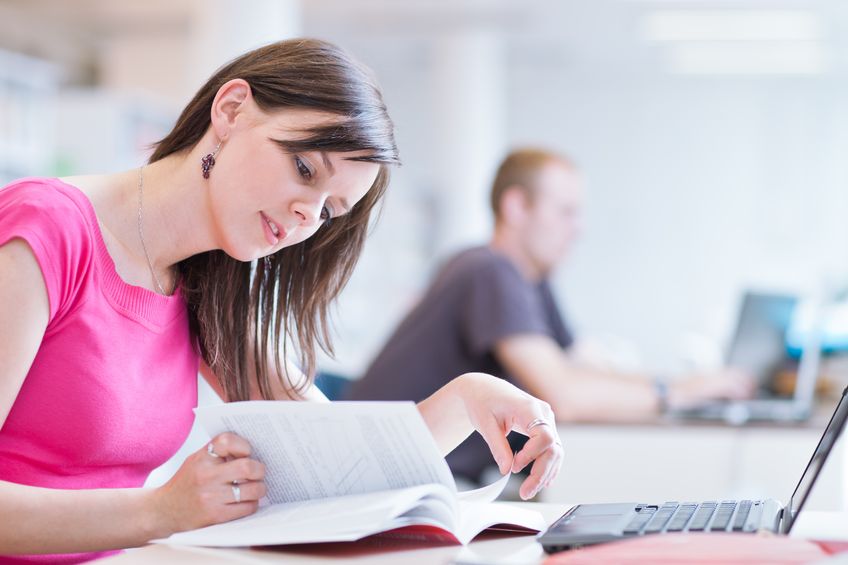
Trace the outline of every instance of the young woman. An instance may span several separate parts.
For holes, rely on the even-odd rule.
[[[367,71],[332,44],[313,40],[292,40],[269,45],[239,57],[216,72],[183,111],[171,133],[158,143],[148,165],[122,173],[57,179],[29,177],[0,189],[0,501],[0,552],[8,562],[80,562],[183,530],[239,518],[255,511],[264,491],[262,464],[251,458],[247,441],[225,433],[188,458],[168,484],[156,489],[140,489],[148,473],[178,449],[193,422],[198,369],[224,399],[323,399],[311,385],[316,345],[331,350],[327,324],[328,306],[347,282],[363,245],[370,213],[387,188],[390,166],[398,162],[392,125],[378,89]],[[503,474],[534,463],[520,494],[529,498],[556,476],[563,455],[550,407],[500,380],[483,374],[462,374],[418,406],[440,447],[447,453],[475,429],[484,436]],[[513,457],[504,436],[513,429],[531,436],[525,448]],[[287,363],[290,341],[296,341],[297,363]]]

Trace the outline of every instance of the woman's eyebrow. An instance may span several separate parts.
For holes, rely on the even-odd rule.
[[[324,165],[328,171],[329,175],[327,176],[332,176],[336,173],[333,165],[326,151],[319,151],[322,158]],[[343,209],[343,213],[347,213],[351,211],[351,206],[348,200],[343,197],[337,198]]]
[[[326,151],[319,151],[324,165],[328,172],[330,177],[335,174],[335,170],[333,165]],[[292,152],[290,146],[291,142],[290,142],[272,137],[269,136],[269,140],[273,142],[279,146],[287,153],[291,154]]]
[[[328,156],[326,151],[321,151],[320,153],[324,164],[328,171],[330,176],[334,175],[335,171],[333,165]]]

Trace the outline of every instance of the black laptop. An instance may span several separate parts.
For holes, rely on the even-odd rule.
[[[786,506],[773,499],[757,500],[694,502],[667,502],[659,504],[625,503],[583,504],[573,507],[549,527],[538,539],[548,553],[630,537],[675,532],[755,532],[763,529],[783,534],[790,531],[836,441],[842,432],[848,415],[848,388],[846,388],[815,450]]]

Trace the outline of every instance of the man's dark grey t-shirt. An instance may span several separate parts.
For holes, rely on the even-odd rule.
[[[574,341],[561,317],[547,281],[536,283],[526,280],[509,259],[487,247],[477,247],[462,252],[451,259],[441,270],[421,301],[401,323],[369,368],[363,378],[354,383],[347,398],[357,400],[422,400],[455,377],[466,372],[485,372],[515,382],[494,357],[493,348],[496,342],[507,337],[522,334],[542,334],[550,336],[564,349]],[[475,433],[448,456],[448,462],[455,473],[476,481],[485,467],[493,464],[492,456],[481,436]]]

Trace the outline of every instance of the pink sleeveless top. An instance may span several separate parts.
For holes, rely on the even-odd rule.
[[[192,408],[196,406],[198,358],[190,337],[186,304],[178,291],[169,298],[122,281],[105,246],[94,209],[85,195],[78,189],[55,179],[30,178],[17,181],[0,190],[0,246],[17,237],[27,242],[40,265],[49,298],[49,321],[41,345],[0,433],[0,480],[57,489],[81,489],[141,487],[150,471],[167,460],[183,444],[194,419]],[[0,563],[78,563],[110,553],[0,557]]]

